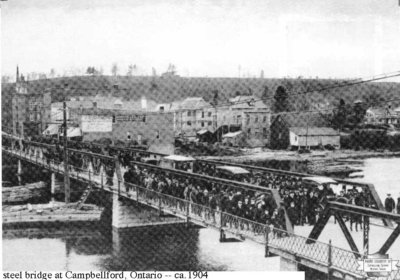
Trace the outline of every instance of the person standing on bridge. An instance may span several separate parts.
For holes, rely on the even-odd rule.
[[[399,196],[397,199],[397,214],[400,214],[400,193]]]
[[[307,216],[309,225],[314,225],[316,221],[316,209],[318,206],[318,199],[316,195],[315,195],[313,191],[312,190],[309,194],[308,201],[307,206],[308,204],[307,211]]]
[[[395,208],[395,202],[393,198],[392,199],[390,192],[389,194],[388,192],[387,197],[385,200],[385,210],[388,212],[392,213]]]
[[[293,226],[298,225],[297,220],[298,222],[298,211],[295,206],[295,202],[293,200],[290,204],[290,206],[287,210],[287,213],[290,221]]]

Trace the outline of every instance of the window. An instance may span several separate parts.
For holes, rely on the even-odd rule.
[[[208,117],[211,117],[212,115],[212,113],[210,112],[208,112]]]
[[[190,126],[191,126],[191,121],[187,121],[187,125]]]
[[[204,118],[205,114],[203,110],[201,113],[202,117],[203,118]]]
[[[281,139],[282,137],[282,133],[279,133],[278,135],[278,139]]]
[[[188,111],[187,114],[187,116],[191,116],[191,111]]]
[[[254,123],[258,123],[258,116],[256,116],[254,122]]]
[[[202,127],[204,127],[204,121],[202,121],[201,124]]]
[[[127,132],[127,139],[130,140],[131,140],[131,137],[130,132]]]
[[[263,128],[263,135],[266,136],[267,134],[267,128]]]
[[[246,119],[246,125],[249,125],[250,121],[250,118],[247,114]]]
[[[38,121],[41,120],[41,114],[39,111],[37,114],[37,119]]]
[[[160,133],[158,129],[156,132],[156,138],[159,139],[160,137]]]
[[[212,121],[208,121],[208,126],[211,126],[212,125]]]
[[[115,123],[116,121],[116,116],[114,114],[112,117],[112,123]]]
[[[247,131],[247,132],[250,136],[251,133],[251,131],[250,127]]]
[[[267,118],[265,115],[263,118],[263,122],[266,122]]]
[[[137,140],[138,144],[142,144],[142,135],[140,134],[137,135]]]

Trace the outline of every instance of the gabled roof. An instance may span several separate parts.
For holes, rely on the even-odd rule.
[[[185,99],[180,103],[179,108],[182,109],[199,109],[209,107],[211,106],[210,103],[206,102],[202,97],[190,97]]]
[[[367,113],[371,113],[376,116],[382,116],[380,117],[396,115],[398,113],[396,112],[400,112],[400,107],[396,109],[387,108],[377,107],[372,107],[367,109]],[[398,111],[396,111],[397,109]]]
[[[283,112],[280,114],[275,116],[272,121],[271,123],[273,123],[279,120],[285,123],[287,127],[329,127],[330,125],[329,120],[325,119],[320,113],[316,112],[312,112],[304,114],[300,114],[297,112]]]
[[[168,109],[171,111],[182,110],[190,110],[203,109],[207,109],[212,108],[211,104],[207,102],[201,97],[189,97],[185,99],[180,101],[173,101]],[[158,104],[161,105],[163,104]]]
[[[243,133],[242,131],[238,131],[234,132],[230,132],[223,135],[222,134],[222,138],[233,138]]]
[[[230,98],[229,101],[231,104],[231,108],[234,109],[246,109],[269,110],[270,109],[263,101],[256,97],[254,96],[240,95],[233,98]]]
[[[198,135],[202,135],[208,133],[212,133],[207,129],[202,129],[198,131],[197,132]]]
[[[324,127],[290,127],[290,131],[291,131],[297,135],[300,136],[307,136],[305,135],[312,136],[339,136],[339,132],[333,129],[334,128]]]

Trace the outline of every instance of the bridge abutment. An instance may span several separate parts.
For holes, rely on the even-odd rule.
[[[290,258],[280,257],[280,270],[283,271],[298,271],[298,264],[294,259]]]
[[[51,173],[51,194],[52,200],[53,200],[56,194],[65,192],[64,191],[64,179],[55,173]]]
[[[21,160],[18,160],[17,175],[20,176],[22,175],[22,164]]]
[[[158,225],[162,225],[184,223],[185,221],[181,219],[174,216],[168,215],[160,215],[160,212],[156,209],[154,209],[146,205],[141,204],[119,196],[117,193],[111,194],[112,198],[112,227],[117,229],[138,227]]]

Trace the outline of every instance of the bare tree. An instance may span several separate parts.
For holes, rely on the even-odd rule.
[[[42,80],[43,79],[47,79],[47,75],[44,73],[39,73],[38,75],[38,79]]]
[[[111,70],[112,75],[115,76],[118,74],[118,69],[119,71],[117,63],[113,63]]]
[[[130,64],[128,67],[127,75],[129,76],[136,75],[137,69],[137,65],[135,64]]]
[[[49,78],[54,78],[56,76],[56,72],[54,68],[52,68],[50,69]]]
[[[170,63],[168,67],[167,72],[168,73],[171,75],[175,75],[176,73],[176,66],[174,64]]]
[[[1,79],[1,83],[3,84],[6,83],[10,83],[12,80],[11,76],[6,75],[2,75]]]

